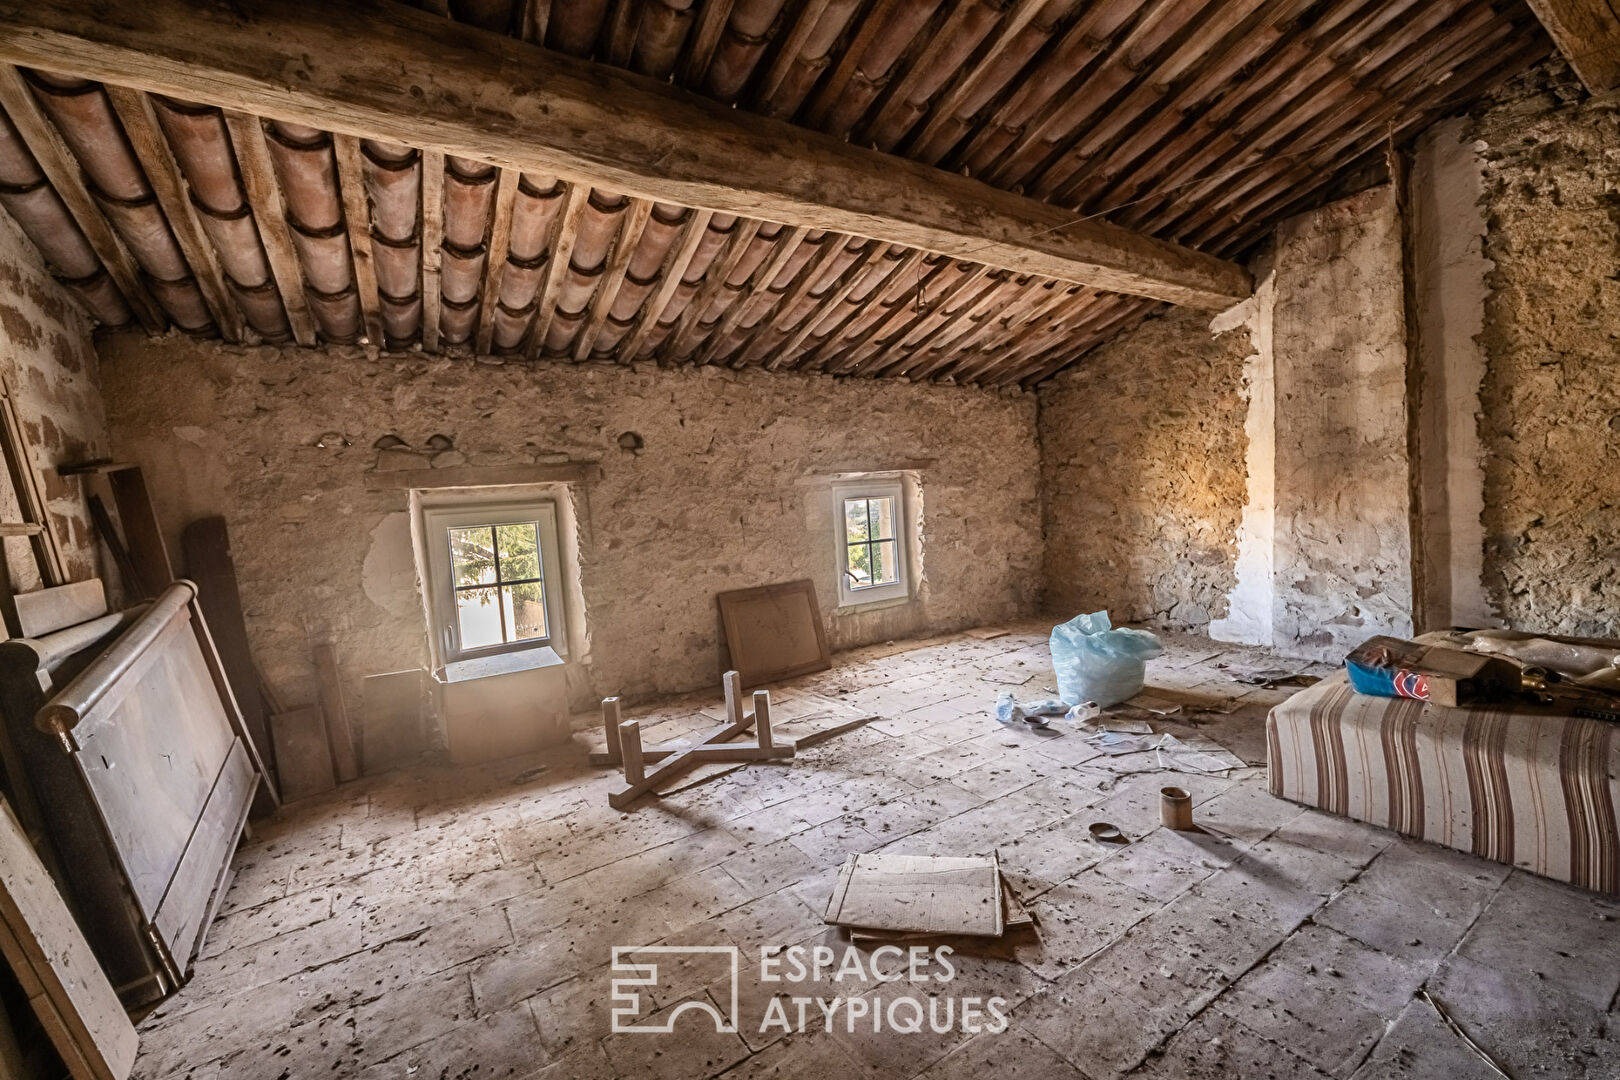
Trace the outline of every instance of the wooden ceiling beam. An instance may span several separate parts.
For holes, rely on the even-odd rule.
[[[603,278],[592,299],[590,313],[573,346],[574,361],[581,362],[589,359],[597,337],[604,325],[621,288],[630,264],[652,212],[653,202],[643,199],[631,199],[630,214],[617,235]]]
[[[212,244],[202,230],[182,174],[163,135],[148,96],[138,91],[107,85],[106,92],[175,237],[191,269],[204,300],[223,338],[231,343],[243,341],[243,319],[228,288]]]
[[[437,353],[439,347],[441,300],[440,274],[442,261],[444,156],[441,150],[424,149],[421,154],[421,191],[422,323],[420,335],[422,350]]]
[[[588,203],[591,187],[583,183],[570,183],[553,231],[545,274],[537,298],[526,351],[531,360],[539,359],[543,354],[546,338],[555,315],[556,305],[562,281],[569,268],[580,219]]]
[[[475,352],[488,356],[492,348],[495,318],[502,275],[507,265],[512,220],[520,175],[513,170],[501,169],[498,175],[494,206],[486,244],[486,262],[481,294],[478,327],[475,339]]]
[[[691,210],[682,229],[681,237],[663,266],[657,287],[652,294],[643,304],[633,327],[618,349],[619,360],[624,363],[633,362],[656,327],[663,312],[679,287],[689,265],[698,250],[713,214],[709,211]]]
[[[1252,280],[1240,265],[1097,220],[1079,222],[1062,209],[960,176],[765,118],[743,114],[669,86],[379,0],[330,5],[262,0],[246,11],[179,0],[147,0],[118,19],[100,18],[73,0],[0,0],[0,59],[353,135],[386,139],[579,182],[598,183],[639,197],[873,238],[997,267],[1210,309],[1221,309],[1248,296]]]
[[[363,312],[366,334],[365,341],[380,348],[386,344],[381,317],[380,298],[373,260],[369,199],[365,187],[360,140],[348,135],[336,134],[332,139],[358,297]]]
[[[1528,0],[1528,4],[1551,36],[1561,52],[1589,91],[1594,94],[1602,94],[1620,88],[1620,14],[1609,0]]]
[[[267,144],[263,124],[257,116],[227,109],[222,112],[234,149],[245,194],[254,218],[296,342],[304,346],[316,345],[317,330],[304,288],[303,274],[291,237],[280,190]]]
[[[708,364],[714,361],[719,350],[731,333],[754,308],[761,295],[769,292],[770,286],[803,241],[810,230],[801,225],[780,232],[769,258],[750,278],[743,293],[726,309],[714,331],[710,333],[696,359],[699,364]],[[827,234],[822,243],[830,243],[833,238],[832,234]]]
[[[96,254],[110,274],[144,329],[150,334],[162,334],[168,326],[168,317],[147,288],[140,270],[85,185],[79,164],[56,130],[45,117],[20,73],[13,67],[0,65],[0,104]]]

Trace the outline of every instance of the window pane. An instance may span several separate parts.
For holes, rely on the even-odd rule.
[[[497,545],[500,561],[500,576],[503,581],[536,578],[541,576],[536,522],[496,526]]]
[[[870,545],[872,553],[872,572],[871,581],[873,585],[891,584],[898,581],[898,570],[895,541],[889,540]]]
[[[847,544],[847,572],[849,584],[856,588],[871,584],[871,554],[870,545],[865,543]]]
[[[492,545],[492,530],[487,526],[466,528],[452,528],[448,530],[451,548],[453,582],[456,586],[489,583],[495,581],[495,565]]]
[[[460,646],[464,651],[504,643],[500,610],[496,603],[496,590],[492,588],[476,588],[456,591],[455,596],[460,634]],[[484,536],[489,536],[489,529],[484,529]]]
[[[891,496],[871,501],[872,540],[892,540],[896,538],[894,515],[895,501]]]
[[[501,588],[506,611],[506,623],[509,633],[508,641],[520,641],[546,637],[547,629],[543,587],[539,581]]]
[[[868,499],[845,499],[844,506],[846,533],[846,540],[851,543],[866,540],[869,536]]]

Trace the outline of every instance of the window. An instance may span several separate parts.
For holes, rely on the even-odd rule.
[[[424,510],[423,518],[431,581],[431,604],[442,662],[545,646],[564,654],[564,634],[554,506],[549,501],[524,504],[454,506]]]
[[[909,596],[903,523],[905,519],[903,490],[898,480],[835,486],[840,567],[840,605],[848,606]]]

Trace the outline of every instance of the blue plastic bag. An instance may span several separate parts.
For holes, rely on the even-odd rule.
[[[1145,685],[1145,660],[1161,654],[1162,648],[1156,636],[1148,631],[1125,628],[1113,629],[1107,611],[1081,615],[1052,629],[1050,647],[1056,675],[1059,697],[1065,702],[1076,704],[1089,700],[1104,707],[1124,701],[1136,695]]]

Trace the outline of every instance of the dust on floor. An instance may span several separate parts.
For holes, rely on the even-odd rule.
[[[772,693],[785,723],[876,713],[881,719],[805,750],[783,765],[756,765],[619,814],[606,806],[613,772],[583,763],[583,750],[536,773],[532,759],[464,770],[421,768],[376,776],[290,808],[241,849],[236,879],[191,983],[144,1022],[137,1076],[231,1080],[318,1077],[514,1078],[707,1077],[1041,1078],[1182,1077],[1493,1077],[1418,990],[1423,989],[1513,1076],[1609,1077],[1620,1073],[1620,903],[1273,798],[1257,766],[1223,776],[1160,771],[1154,753],[1109,757],[1061,722],[1055,737],[991,718],[999,690],[1039,699],[1052,685],[1044,628],[1029,624],[993,640],[957,637],[862,650]],[[1038,919],[1038,932],[956,949],[943,966],[927,951],[915,983],[904,959],[851,948],[820,919],[838,867],[850,852],[998,853],[1007,878]],[[1212,738],[1255,766],[1264,762],[1264,713],[1291,692],[1234,682],[1230,670],[1275,667],[1263,653],[1174,636],[1149,670],[1149,686],[1183,705],[1170,716],[1143,714],[1158,732]],[[734,983],[726,953],[641,950],[620,959],[659,965],[658,982],[613,1001],[613,947],[736,946],[742,960]],[[671,735],[712,723],[715,701],[699,696],[629,713]],[[1191,791],[1201,833],[1160,829],[1157,791],[1169,783]],[[642,1027],[680,1014],[673,1034],[613,1031],[613,1007]],[[1117,824],[1133,842],[1101,845],[1087,831],[1099,819]],[[724,1020],[737,987],[737,1031],[683,1006],[706,1004]],[[809,972],[803,981],[762,982],[761,953],[772,971],[791,979],[795,954]],[[816,945],[834,962],[813,971]]]

